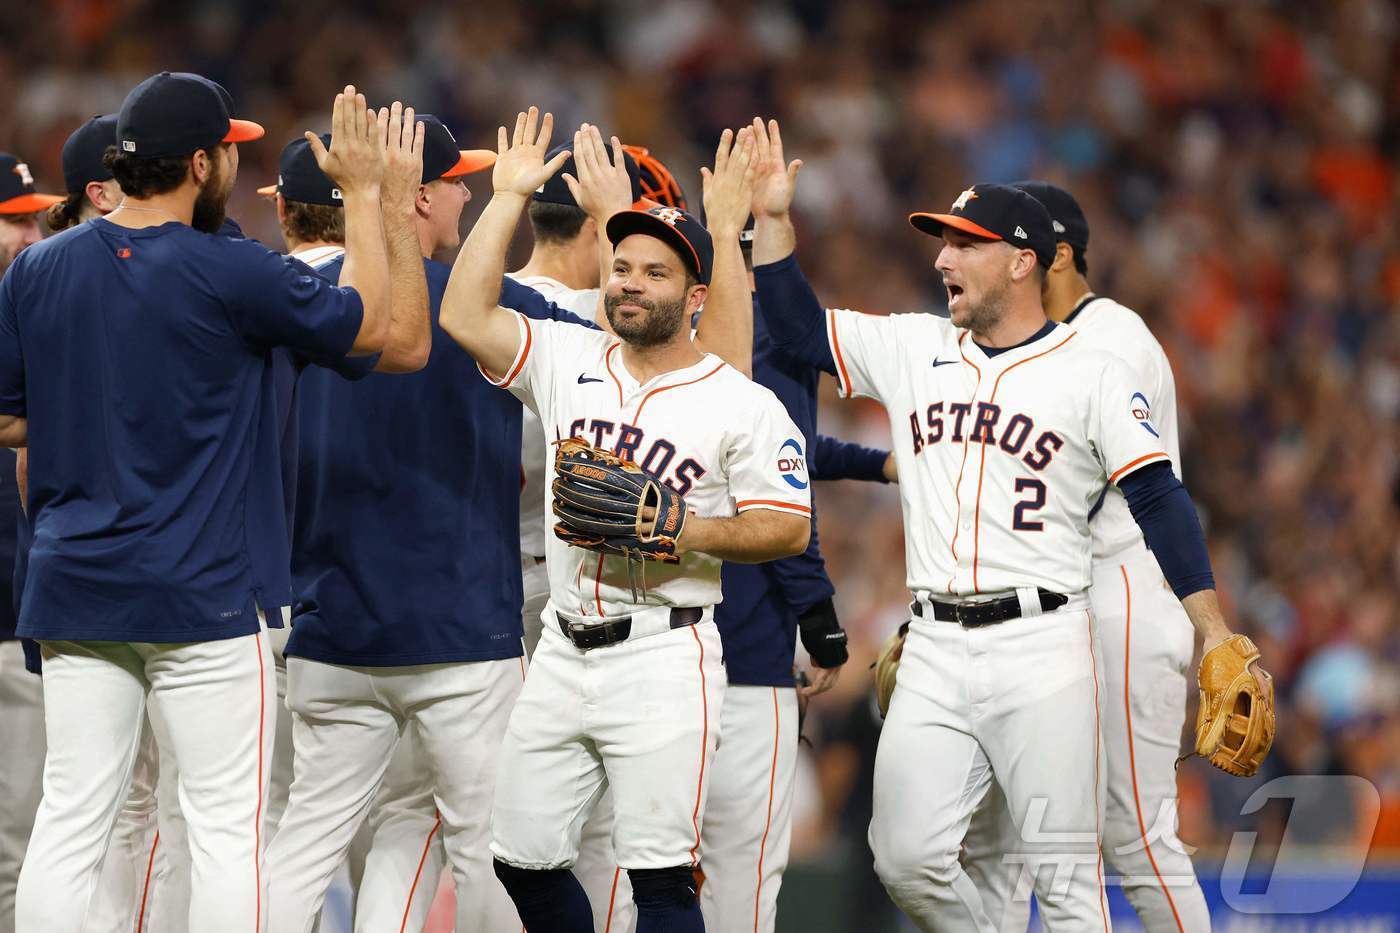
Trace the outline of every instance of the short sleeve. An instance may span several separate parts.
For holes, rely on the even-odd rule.
[[[895,318],[839,309],[826,309],[827,335],[835,365],[840,394],[844,397],[865,397],[883,401],[896,371],[899,354],[899,340]]]
[[[1097,390],[1090,400],[1090,439],[1098,453],[1109,482],[1116,484],[1135,471],[1151,463],[1170,460],[1158,429],[1151,419],[1151,403],[1146,394],[1153,387],[1139,384],[1143,377],[1133,375],[1124,362],[1116,356],[1105,355]]]
[[[14,265],[0,282],[0,414],[18,417],[26,416],[26,404],[24,363],[19,338],[17,301],[15,295],[20,266]]]
[[[364,308],[358,292],[332,284],[299,261],[276,254],[248,240],[224,240],[230,261],[226,265],[221,284],[223,295],[239,331],[249,343],[262,346],[285,346],[317,361],[331,361],[349,355],[363,323]]]
[[[806,439],[774,397],[766,392],[755,398],[751,417],[736,425],[728,446],[728,476],[730,491],[737,513],[753,509],[769,509],[810,517],[810,477],[807,465]]]
[[[513,311],[520,334],[517,352],[505,374],[492,374],[478,364],[478,368],[485,379],[493,385],[507,390],[540,414],[541,420],[548,420],[540,404],[553,395],[555,368],[554,361],[559,341],[567,339],[567,332],[574,329],[580,333],[587,332],[573,325],[550,320],[533,319],[517,311]]]

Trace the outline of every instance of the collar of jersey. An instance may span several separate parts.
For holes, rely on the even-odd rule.
[[[1043,351],[1062,339],[1071,329],[1062,324],[1047,320],[1047,324],[1025,341],[1013,346],[989,353],[971,338],[970,332],[964,331],[960,342],[963,355],[977,362],[985,362],[994,367],[1000,367],[1020,360]]]
[[[616,341],[610,345],[605,354],[605,366],[616,381],[624,396],[629,396],[639,392],[664,388],[693,380],[711,370],[722,361],[713,354],[707,353],[696,363],[688,367],[659,374],[644,384],[638,382],[626,368],[622,360],[622,342]]]
[[[314,248],[290,254],[294,258],[312,267],[335,258],[344,253],[345,249],[343,245],[329,245]]]

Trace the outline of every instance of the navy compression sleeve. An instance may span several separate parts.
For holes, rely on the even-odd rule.
[[[776,262],[754,267],[758,305],[775,347],[791,358],[811,367],[835,374],[836,368],[826,333],[825,311],[803,274],[794,254]]]
[[[1191,497],[1172,471],[1169,462],[1161,461],[1142,468],[1122,479],[1118,485],[1128,501],[1131,512],[1176,596],[1180,599],[1199,591],[1214,588],[1214,581],[1203,531]]]
[[[856,443],[843,441],[829,436],[818,434],[811,451],[810,464],[812,479],[822,481],[847,479],[878,482],[888,482],[884,474],[884,467],[889,451],[870,448]]]

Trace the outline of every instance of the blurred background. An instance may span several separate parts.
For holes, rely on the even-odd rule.
[[[798,253],[825,302],[874,312],[943,311],[930,243],[903,223],[906,211],[944,209],[967,184],[1040,176],[1072,189],[1090,217],[1090,284],[1143,315],[1171,357],[1180,398],[1185,479],[1199,506],[1229,617],[1258,643],[1278,684],[1280,731],[1264,774],[1242,782],[1190,759],[1179,767],[1182,835],[1196,853],[1220,930],[1400,930],[1400,587],[1400,6],[1388,0],[1037,2],[1033,0],[639,0],[266,2],[54,0],[0,8],[0,147],[26,158],[44,191],[60,191],[59,146],[87,116],[116,110],[129,87],[156,70],[196,70],[225,84],[243,116],[266,125],[268,139],[241,147],[241,178],[229,210],[250,234],[280,247],[273,210],[253,189],[274,180],[280,145],[305,129],[325,129],[334,91],[353,81],[377,104],[399,97],[443,118],[464,148],[494,146],[494,128],[531,103],[553,111],[561,129],[589,120],[659,155],[698,202],[698,166],[709,159],[720,130],[759,115],[780,117],[790,157],[802,157]],[[820,535],[853,651],[839,686],[811,706],[781,924],[785,930],[895,930],[899,924],[872,873],[865,838],[878,727],[867,668],[883,638],[907,616],[899,499],[891,487],[819,485]],[[1259,833],[1244,892],[1265,891],[1271,868],[1295,887],[1321,883],[1366,858],[1361,886],[1323,917],[1250,918],[1227,911],[1215,873],[1235,831]],[[822,432],[887,448],[890,425],[877,405],[837,401],[829,380],[822,403]],[[1242,816],[1245,798],[1269,779],[1287,775],[1357,775],[1366,782],[1312,782],[1315,791]],[[489,178],[468,179],[481,204]]]

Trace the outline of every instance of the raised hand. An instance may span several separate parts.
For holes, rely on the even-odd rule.
[[[633,203],[631,181],[626,170],[622,145],[616,136],[611,137],[612,157],[610,162],[600,131],[596,126],[584,123],[575,134],[573,152],[578,177],[566,174],[563,178],[580,207],[601,226],[614,214],[630,210]]]
[[[752,209],[755,216],[781,217],[789,212],[793,197],[797,175],[802,166],[801,160],[795,160],[790,163],[785,162],[779,123],[775,120],[769,120],[766,125],[762,119],[756,117],[751,125],[755,139],[756,153],[756,175],[754,184]]]
[[[738,236],[745,225],[751,209],[757,167],[755,137],[752,128],[746,126],[735,133],[728,129],[723,130],[716,152],[714,169],[701,167],[706,224],[712,236]]]
[[[380,117],[385,122],[387,133],[383,154],[382,198],[386,205],[412,208],[422,181],[425,126],[416,120],[414,107],[405,107],[396,100],[390,108],[380,108]]]
[[[553,126],[552,113],[545,113],[541,119],[538,107],[531,106],[529,110],[518,114],[513,136],[503,126],[498,129],[498,157],[493,170],[492,178],[494,191],[499,194],[513,194],[527,198],[556,173],[570,154],[563,150],[547,163],[543,160],[548,150]]]
[[[305,134],[319,167],[344,193],[351,194],[378,190],[382,180],[384,165],[383,155],[384,141],[387,134],[388,111],[377,114],[367,108],[364,95],[356,92],[354,85],[347,85],[334,101],[331,125],[331,145],[328,151],[317,135],[309,131]]]

